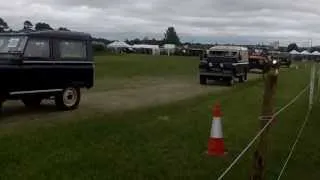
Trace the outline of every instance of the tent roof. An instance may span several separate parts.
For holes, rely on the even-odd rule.
[[[120,48],[130,48],[131,46],[124,42],[120,41],[115,41],[107,45],[107,47]]]
[[[311,55],[311,53],[306,50],[305,50],[300,53],[303,55]]]
[[[168,49],[175,49],[176,45],[174,44],[165,44],[164,43],[163,48]]]
[[[320,52],[319,51],[315,51],[311,54],[314,55],[320,55]]]
[[[159,46],[158,45],[154,45],[142,44],[135,44],[131,47],[135,48],[139,48],[152,49],[159,49]]]
[[[288,53],[293,54],[299,54],[301,53],[295,50],[293,50]]]

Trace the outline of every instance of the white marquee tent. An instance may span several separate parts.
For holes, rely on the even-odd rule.
[[[168,55],[175,53],[176,45],[174,44],[164,44],[163,46],[163,50],[167,52]]]
[[[131,48],[131,45],[128,44],[124,42],[120,41],[115,41],[107,45],[108,48]]]
[[[301,52],[301,55],[304,55],[307,56],[312,54],[306,50],[305,50]]]
[[[312,54],[312,55],[319,56],[320,56],[320,52],[318,51],[314,51]]]
[[[301,53],[295,50],[293,50],[289,52],[289,54],[294,55],[299,55]]]
[[[142,44],[134,44],[132,47],[132,48],[137,50],[138,49],[147,49],[151,50],[153,56],[154,55],[160,55],[160,49],[158,45],[154,45]]]

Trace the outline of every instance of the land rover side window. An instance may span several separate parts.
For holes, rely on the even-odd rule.
[[[210,55],[213,56],[218,56],[225,57],[223,56],[228,57],[232,57],[236,56],[237,52],[227,51],[210,51]]]
[[[82,41],[67,40],[63,40],[59,42],[59,46],[60,58],[65,59],[86,59],[87,55],[86,49],[87,50],[86,46],[86,42]]]
[[[24,57],[28,57],[45,58],[49,58],[50,56],[49,40],[39,39],[31,39],[33,38],[29,39],[24,53]]]
[[[8,54],[13,53],[22,53],[23,50],[25,46],[26,40],[27,38],[23,36],[0,36],[0,52],[1,54],[8,53]]]

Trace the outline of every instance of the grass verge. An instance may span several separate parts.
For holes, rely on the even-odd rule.
[[[99,115],[84,118],[80,121],[49,127],[44,127],[33,129],[19,129],[17,133],[4,134],[0,135],[0,179],[130,179],[215,179],[258,131],[258,117],[260,109],[263,86],[262,82],[254,81],[237,86],[231,90],[215,94],[208,94],[166,105],[110,114]],[[291,139],[295,134],[298,126],[305,112],[306,95],[286,111],[280,115],[274,127],[270,142],[274,148],[268,155],[270,157],[268,175],[271,176],[278,171],[281,164],[279,157],[284,158],[282,155],[287,153],[289,144],[286,138]],[[208,157],[204,154],[206,147],[211,125],[210,109],[215,101],[220,101],[223,109],[223,122],[225,142],[229,152],[228,156],[222,158]],[[283,106],[304,88],[308,82],[309,76],[308,68],[302,68],[297,70],[293,69],[280,74],[277,95],[277,107]],[[252,152],[248,152],[240,162],[235,166],[226,178],[231,179],[248,179],[251,161]]]

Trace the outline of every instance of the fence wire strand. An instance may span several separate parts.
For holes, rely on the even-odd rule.
[[[285,110],[295,102],[296,102],[303,93],[308,89],[310,85],[307,85],[302,91],[287,104],[277,111],[268,122],[257,134],[249,143],[241,152],[233,161],[227,168],[218,178],[218,180],[221,180],[232,168],[239,160],[248,150],[254,143],[256,140],[256,139],[260,137],[261,135],[265,130],[272,122],[275,117]]]
[[[291,158],[298,142],[308,121],[312,110],[314,98],[314,91],[315,79],[315,75],[318,74],[316,75],[320,74],[320,69],[316,74],[316,68],[315,64],[311,69],[311,79],[310,84],[309,105],[307,113],[303,122],[300,128],[296,138],[292,146],[284,164],[283,165],[278,177],[277,180],[280,180],[284,172],[285,171],[289,161]],[[320,84],[318,84],[317,95],[318,97],[319,90]],[[318,83],[320,83],[320,77],[318,80]]]
[[[304,121],[301,127],[300,128],[300,129],[295,141],[292,146],[289,154],[288,155],[284,164],[277,179],[278,180],[280,180],[286,168],[288,163],[291,158],[297,144],[307,123],[309,119],[309,117],[311,113],[311,108],[309,108]]]

